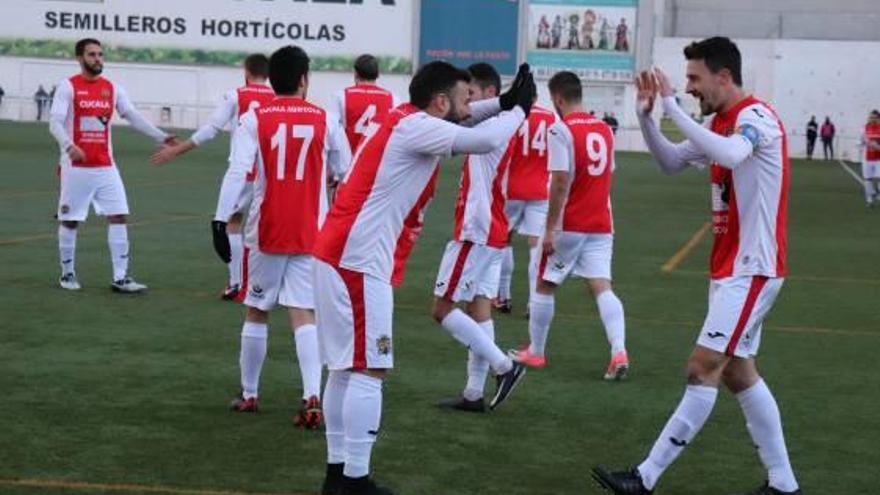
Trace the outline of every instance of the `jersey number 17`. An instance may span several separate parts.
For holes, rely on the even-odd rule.
[[[277,158],[277,179],[282,182],[285,177],[288,154],[288,138],[301,139],[302,142],[296,154],[296,166],[294,178],[297,181],[303,181],[304,179],[306,160],[309,148],[314,137],[314,126],[310,125],[292,125],[290,128],[290,136],[288,136],[288,125],[285,123],[280,123],[275,133],[271,139],[271,147],[273,150],[278,149]],[[295,147],[291,147],[291,155],[297,151]]]

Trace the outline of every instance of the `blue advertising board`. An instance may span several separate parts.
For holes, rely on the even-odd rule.
[[[517,66],[518,15],[519,5],[518,0],[422,0],[420,18],[419,64],[435,60],[444,60],[461,67],[465,67],[476,62],[489,62],[503,75],[515,75]]]

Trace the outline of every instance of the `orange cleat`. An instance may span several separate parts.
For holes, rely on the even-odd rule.
[[[630,365],[626,351],[620,351],[612,357],[604,376],[604,380],[615,381],[623,380],[627,376]]]
[[[512,350],[508,351],[508,356],[515,361],[522,363],[529,367],[537,369],[542,369],[546,367],[546,359],[544,356],[540,356],[533,354],[529,351],[529,346],[526,346],[519,350]]]

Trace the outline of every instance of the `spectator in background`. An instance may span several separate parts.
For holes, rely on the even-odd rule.
[[[2,100],[5,95],[5,91],[3,89],[1,85],[0,87],[0,106],[2,106]]]
[[[815,146],[816,140],[818,136],[818,124],[815,115],[813,115],[807,125],[806,129],[807,151],[807,159],[811,161]]]
[[[836,131],[834,124],[831,122],[830,117],[826,116],[826,118],[820,129],[820,136],[822,141],[824,157],[827,161],[829,158],[834,160],[833,141]]]
[[[615,136],[619,126],[619,123],[615,116],[613,112],[605,113],[602,120],[610,127]]]
[[[41,84],[38,88],[34,95],[34,100],[36,104],[37,108],[37,120],[41,122],[44,111],[48,110],[49,102],[50,104],[49,94]]]

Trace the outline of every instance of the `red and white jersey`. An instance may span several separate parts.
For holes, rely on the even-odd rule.
[[[451,156],[458,126],[429,115],[410,104],[404,104],[392,110],[384,121],[370,125],[362,145],[358,147],[349,170],[338,189],[336,197],[315,245],[314,255],[328,264],[367,274],[397,285],[402,282],[402,270],[422,228],[424,212],[433,195],[438,169],[439,157]]]
[[[374,84],[368,83],[360,83],[349,87],[334,95],[334,101],[330,110],[336,113],[349,141],[351,152],[355,152],[367,129],[372,122],[381,122],[392,108],[397,106],[397,100],[391,92]]]
[[[110,167],[115,165],[112,143],[111,120],[116,112],[126,118],[139,117],[136,128],[160,142],[165,137],[164,133],[140,117],[123,88],[102,76],[90,81],[79,74],[58,82],[51,109],[51,120],[63,123],[59,133],[53,132],[61,147],[60,162],[61,167]],[[66,150],[73,143],[85,153],[84,161],[71,162]]]
[[[234,138],[234,134],[237,127],[238,120],[248,111],[259,107],[271,101],[275,97],[273,89],[265,84],[249,83],[244,86],[229,91],[225,93],[206,124],[201,127],[189,138],[198,146],[212,139],[223,129],[229,127],[231,135],[230,139]],[[248,181],[252,182],[255,177],[256,163],[254,169],[248,176]]]
[[[539,201],[548,199],[548,180],[549,182],[547,143],[548,130],[557,120],[556,113],[535,105],[531,109],[528,119],[524,121],[511,143],[513,147],[507,181],[507,198],[513,200]]]
[[[563,211],[556,229],[570,232],[593,233],[613,233],[613,223],[610,199],[610,192],[614,167],[614,137],[611,128],[604,122],[585,112],[576,112],[570,114],[551,126],[548,136],[549,150],[549,171],[569,172],[568,191]]]
[[[865,157],[865,161],[873,162],[880,161],[880,149],[872,148],[866,145],[872,143],[876,145],[880,145],[880,123],[869,123],[865,125],[864,134],[864,138],[866,146]]]
[[[516,151],[512,141],[506,146],[485,154],[469,154],[464,161],[455,211],[453,238],[458,241],[469,241],[473,243],[498,248],[507,247],[508,221],[504,208],[506,200],[503,183],[512,156]]]
[[[749,96],[726,112],[715,114],[708,127],[717,134],[729,136],[738,130],[751,141],[754,147],[753,153],[744,161],[733,168],[717,163],[711,164],[711,189],[714,236],[710,265],[711,279],[717,279],[734,276],[752,276],[783,277],[786,271],[788,194],[790,175],[786,130],[774,110],[765,103]]]
[[[232,162],[224,182],[217,218],[225,221],[234,209],[233,205],[240,189],[231,191],[227,186],[230,176],[235,176],[243,186],[243,177],[252,163],[257,162],[257,175],[254,187],[254,195],[247,223],[245,238],[248,245],[266,253],[279,254],[311,254],[317,232],[324,219],[328,206],[326,186],[327,168],[334,161],[346,161],[350,156],[342,131],[324,110],[298,97],[276,97],[271,101],[249,111],[241,119],[232,144]]]

